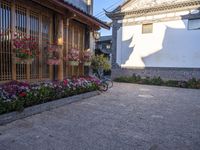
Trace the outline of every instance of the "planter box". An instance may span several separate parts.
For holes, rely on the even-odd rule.
[[[91,66],[91,62],[84,62],[84,66]]]
[[[61,60],[52,59],[48,59],[47,64],[52,65],[59,65],[61,61]]]
[[[33,58],[31,59],[24,59],[16,57],[15,56],[15,60],[16,64],[32,64],[34,60]]]
[[[85,99],[95,96],[99,95],[100,93],[97,91],[92,91],[94,92],[90,92],[74,96],[57,100],[56,100],[49,102],[37,105],[30,107],[24,109],[23,112],[13,112],[1,115],[0,116],[0,125],[6,124],[16,120],[28,117],[36,114],[41,113],[45,111],[49,111],[49,110],[64,106],[65,105]]]
[[[79,64],[79,62],[77,61],[69,61],[69,65],[74,66],[78,66]]]

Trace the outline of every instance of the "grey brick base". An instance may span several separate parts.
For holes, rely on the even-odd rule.
[[[49,111],[49,110],[64,106],[65,105],[70,104],[74,102],[80,101],[84,99],[90,98],[91,97],[96,96],[100,94],[98,91],[93,91],[95,92],[90,92],[74,96],[53,101],[42,104],[41,104],[24,109],[24,111],[22,112],[13,112],[6,114],[0,115],[0,126],[11,122],[16,120],[28,117],[36,114],[41,113],[45,111]]]
[[[118,68],[116,69],[112,69],[112,79],[122,76],[131,76],[134,74],[139,75],[142,77],[161,77],[162,79],[169,80],[188,80],[192,78],[200,79],[200,67],[199,69],[195,68],[196,69],[186,68],[141,68],[132,68],[128,69],[122,68]]]

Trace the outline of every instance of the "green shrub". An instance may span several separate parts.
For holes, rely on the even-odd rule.
[[[200,80],[193,79],[186,81],[181,81],[171,80],[165,81],[163,80],[159,77],[154,77],[152,78],[148,77],[142,78],[139,76],[134,74],[132,77],[119,77],[113,80],[116,82],[134,83],[139,84],[156,85],[161,85],[173,87],[190,88],[196,89],[200,89]]]
[[[164,81],[159,77],[155,77],[152,79],[150,79],[151,84],[154,85],[163,85],[164,83]]]
[[[187,82],[189,88],[200,88],[200,86],[199,86],[200,84],[200,80],[196,80],[195,78],[191,79]]]
[[[98,69],[103,69],[105,71],[109,71],[111,68],[111,66],[109,62],[108,58],[106,58],[102,53],[101,55],[97,55],[92,58],[92,67],[95,73],[96,72],[97,72]]]

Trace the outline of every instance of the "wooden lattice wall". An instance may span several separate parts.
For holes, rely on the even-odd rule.
[[[12,58],[11,41],[11,4],[7,2],[8,3],[0,3],[0,39],[0,81],[12,80]]]
[[[82,24],[78,22],[72,20],[69,22],[68,29],[68,42],[66,47],[68,48],[69,51],[69,49],[73,48],[76,48],[80,50],[80,60],[82,56],[82,53],[85,49],[85,32],[86,28],[85,25]],[[77,67],[73,67],[66,64],[67,72],[68,76],[81,75],[85,74],[84,73],[83,68],[83,64],[79,64],[79,66]],[[65,50],[64,51],[64,52],[67,51],[67,49]],[[67,31],[67,26],[66,29]]]
[[[52,12],[43,8],[36,9],[36,8],[14,2],[4,1],[0,1],[0,59],[0,82],[4,81],[15,80],[33,80],[50,79],[50,66],[46,63],[47,61],[46,48],[48,43],[51,42],[52,32]],[[25,35],[35,39],[39,46],[39,50],[40,52],[39,56],[34,58],[34,62],[30,65],[31,64],[18,64],[14,62],[15,53],[13,48],[12,43],[15,33],[19,33],[21,37]]]
[[[53,23],[53,16],[54,12],[41,6],[33,4],[33,2],[20,0],[18,1],[4,0],[0,0],[0,82],[4,82],[12,80],[26,80],[31,81],[47,79],[53,79],[53,72],[56,73],[53,69],[53,66],[48,65],[47,62],[48,58],[47,53],[47,48],[48,44],[53,42],[54,33],[53,26],[57,22]],[[58,13],[57,15],[64,21],[63,38],[63,46],[62,44],[63,52],[63,56],[67,57],[68,50],[72,48],[76,48],[80,50],[80,58],[82,57],[82,53],[85,49],[85,34],[87,26],[75,20],[66,18],[66,16],[64,20]],[[35,39],[39,46],[38,48],[40,52],[38,57],[35,57],[32,64],[17,64],[14,58],[16,55],[13,46],[13,38],[15,37],[15,33],[19,33],[21,37],[25,35],[34,39]],[[59,70],[63,71],[63,77],[69,77],[75,75],[79,76],[84,74],[84,68],[82,63],[77,67],[71,67],[65,60],[61,60],[63,61],[62,66]],[[59,74],[61,72],[56,72]]]

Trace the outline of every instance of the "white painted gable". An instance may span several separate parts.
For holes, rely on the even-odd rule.
[[[132,0],[122,7],[122,12],[134,10],[143,9],[152,7],[162,5],[172,4],[182,2],[193,1],[191,0]]]

